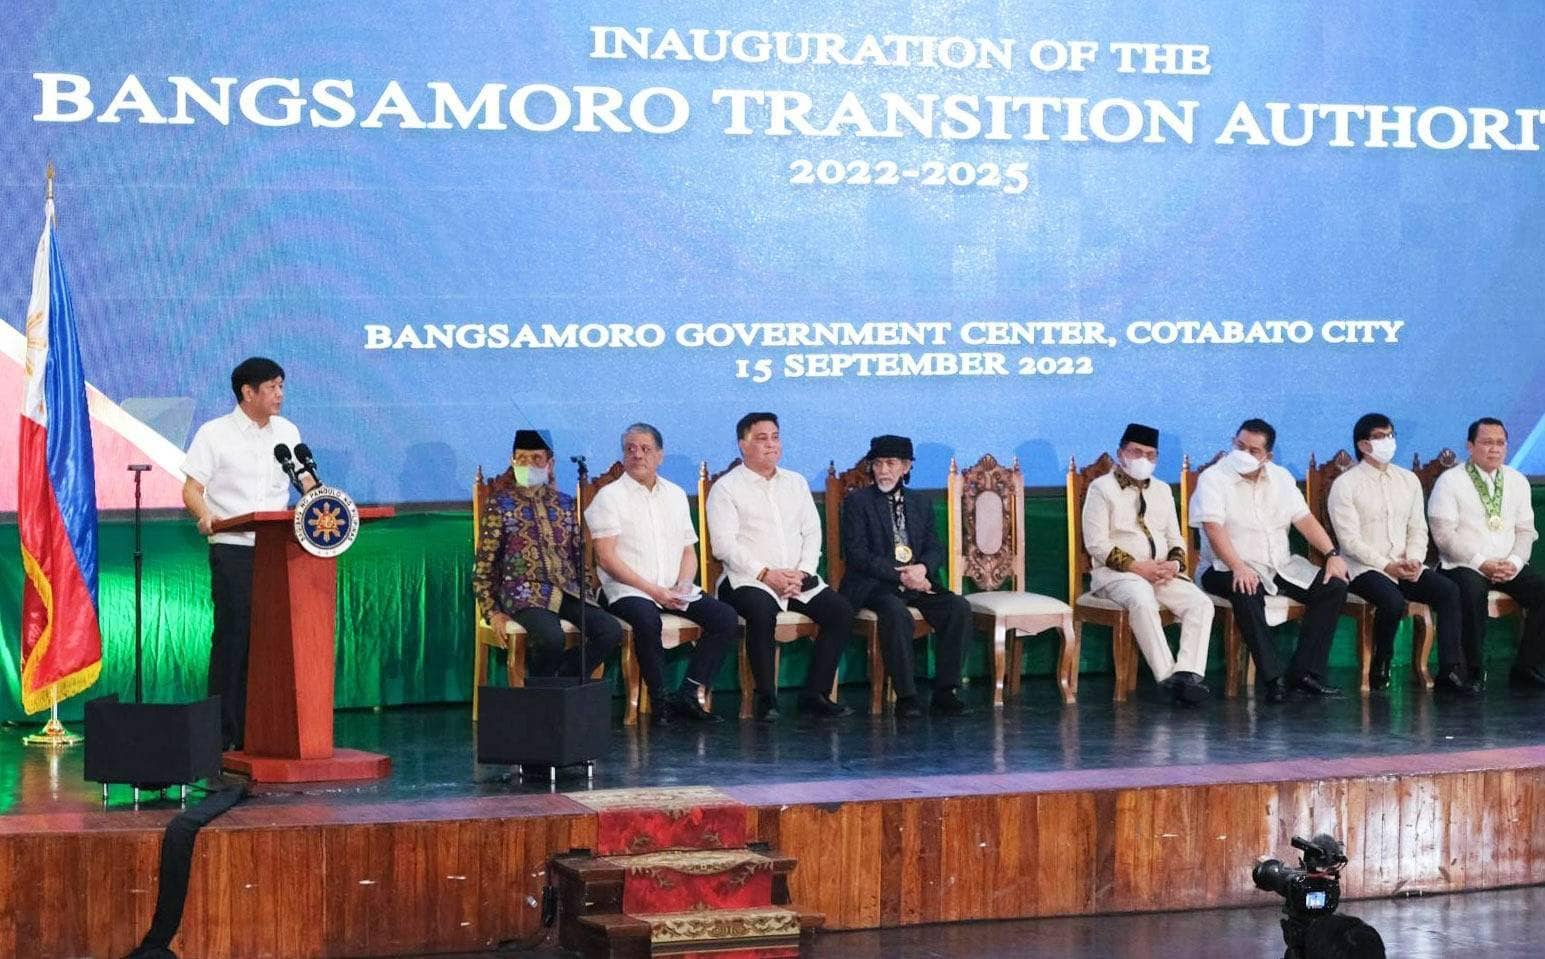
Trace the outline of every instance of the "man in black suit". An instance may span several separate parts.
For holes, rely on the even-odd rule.
[[[841,532],[846,571],[838,591],[857,609],[868,608],[877,613],[879,635],[886,667],[896,692],[895,714],[899,717],[921,716],[913,671],[913,618],[908,607],[918,608],[936,636],[936,664],[931,711],[954,716],[967,711],[956,690],[960,680],[963,647],[971,629],[971,609],[966,599],[945,589],[936,574],[945,559],[925,497],[904,487],[913,462],[913,446],[907,437],[884,435],[873,438],[866,458],[876,483],[850,492],[843,502]]]

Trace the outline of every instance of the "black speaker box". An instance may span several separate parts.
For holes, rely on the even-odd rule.
[[[115,694],[88,701],[85,706],[85,738],[84,779],[100,783],[159,788],[174,784],[186,784],[219,776],[221,769],[221,714],[219,696],[187,704],[143,704],[120,702]]]
[[[597,681],[581,683],[573,678],[528,678],[523,689],[485,686],[480,689],[480,715],[477,727],[477,759],[479,763],[555,766],[572,765],[596,759],[607,750],[610,723],[611,685]]]

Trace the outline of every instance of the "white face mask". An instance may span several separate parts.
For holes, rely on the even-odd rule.
[[[1155,463],[1144,457],[1136,457],[1129,460],[1122,460],[1122,468],[1129,477],[1139,482],[1147,480],[1153,475],[1155,468]]]
[[[1235,448],[1227,455],[1226,462],[1235,472],[1241,475],[1248,475],[1260,469],[1263,463],[1247,451]]]
[[[1383,465],[1392,461],[1396,451],[1396,441],[1394,437],[1387,437],[1369,440],[1370,447],[1368,455]]]
[[[544,486],[548,481],[549,477],[548,469],[544,467],[513,465],[512,470],[515,481],[519,486],[526,487]]]

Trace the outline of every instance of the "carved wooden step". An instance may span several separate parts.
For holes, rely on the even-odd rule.
[[[583,853],[557,857],[551,862],[560,897],[560,943],[586,957],[642,957],[656,955],[757,959],[796,954],[801,939],[809,940],[824,918],[789,905],[788,879],[796,860],[759,849],[679,851],[631,856],[592,857]]]
[[[583,956],[605,956],[620,959],[642,959],[654,956],[678,956],[769,959],[780,956],[797,957],[801,941],[808,941],[822,922],[821,916],[775,905],[745,909],[653,913],[634,916],[621,915],[585,916],[578,921],[580,935],[575,943],[564,942],[565,947],[577,950]]]

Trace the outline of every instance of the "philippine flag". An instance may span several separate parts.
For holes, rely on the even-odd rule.
[[[100,674],[102,654],[98,617],[98,528],[90,422],[75,319],[62,262],[54,234],[54,208],[51,194],[45,206],[45,223],[37,248],[26,328],[25,388],[20,420],[18,495],[18,518],[24,573],[22,613],[22,702],[27,713],[39,712],[91,686]]]

